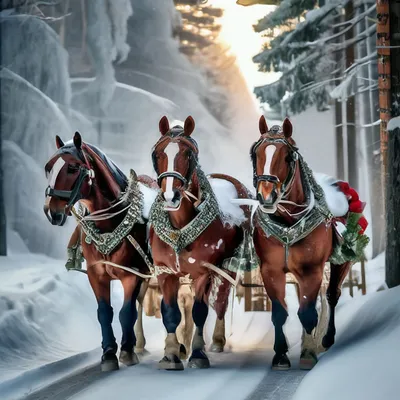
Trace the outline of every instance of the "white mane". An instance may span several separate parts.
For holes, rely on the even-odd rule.
[[[238,194],[234,185],[230,182],[223,179],[209,178],[209,181],[213,191],[216,196],[220,210],[222,213],[222,221],[227,224],[231,226],[240,226],[246,219],[245,215],[243,211],[240,206],[231,202],[232,199],[238,199]]]
[[[349,206],[348,201],[345,195],[340,191],[338,187],[332,185],[338,181],[334,178],[324,174],[313,172],[314,176],[317,182],[322,188],[324,192],[326,201],[329,208],[332,213],[335,217],[339,217],[343,216],[348,212]]]
[[[152,206],[158,193],[158,190],[149,187],[140,182],[138,182],[140,191],[143,195],[143,199],[144,201],[142,215],[145,219],[148,219],[151,206]]]

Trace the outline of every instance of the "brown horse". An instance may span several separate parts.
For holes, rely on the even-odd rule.
[[[237,208],[242,214],[233,223],[225,218],[211,184],[202,171],[198,163],[198,147],[191,135],[195,126],[193,118],[188,116],[183,127],[177,126],[170,129],[168,119],[164,116],[159,123],[161,137],[154,147],[152,156],[154,168],[158,176],[158,181],[161,191],[154,203],[150,213],[151,228],[150,233],[150,240],[155,269],[163,297],[161,308],[163,322],[167,332],[165,355],[159,364],[160,369],[173,370],[183,370],[183,365],[180,358],[180,346],[176,336],[176,330],[181,320],[181,315],[177,298],[179,286],[179,278],[187,276],[191,279],[195,295],[192,314],[196,329],[192,342],[192,351],[189,361],[189,367],[208,368],[210,364],[204,348],[203,329],[208,313],[209,304],[213,305],[216,311],[219,324],[223,325],[224,317],[228,303],[229,290],[235,273],[222,270],[225,260],[233,257],[243,238],[242,224],[246,219],[243,209]],[[234,196],[247,197],[247,191],[244,186],[234,179],[226,176],[219,176],[216,180],[230,186],[234,191]]]
[[[332,223],[337,215],[333,215],[327,205],[321,188],[315,181],[311,172],[299,153],[292,136],[292,125],[286,118],[282,127],[274,126],[269,130],[263,115],[258,122],[261,136],[251,149],[254,172],[254,184],[259,204],[254,216],[254,243],[261,262],[261,271],[266,291],[272,302],[272,320],[275,327],[275,355],[272,362],[272,369],[285,370],[290,369],[290,362],[287,356],[288,347],[283,328],[288,315],[285,300],[286,273],[291,272],[298,280],[300,301],[298,315],[307,336],[304,342],[309,344],[313,342],[312,334],[318,323],[318,315],[316,309],[316,302],[323,276],[324,266],[331,255],[336,238],[336,232]],[[327,297],[330,308],[330,316],[328,329],[323,341],[323,347],[328,348],[334,343],[335,329],[334,315],[336,306],[341,293],[341,285],[350,268],[350,262],[342,265],[332,265]],[[304,369],[311,369],[317,361],[316,353],[312,346],[301,348],[300,367]],[[342,215],[347,213],[345,208]]]
[[[143,191],[155,184],[148,176],[136,177],[132,170],[130,183],[117,166],[98,149],[92,145],[83,142],[80,134],[76,132],[72,141],[65,144],[57,135],[56,139],[57,151],[46,164],[45,169],[50,184],[46,190],[45,214],[53,225],[63,225],[67,217],[73,212],[79,222],[82,241],[83,255],[87,262],[87,274],[98,304],[97,316],[101,327],[103,355],[101,361],[101,367],[103,371],[119,369],[116,353],[118,347],[112,330],[113,310],[110,301],[110,282],[115,279],[120,280],[124,290],[124,303],[118,316],[122,327],[122,337],[119,361],[130,366],[139,362],[134,350],[136,339],[133,327],[137,318],[136,302],[144,278],[148,277],[150,265],[146,229],[146,217],[143,213],[144,208]],[[74,205],[79,201],[81,213],[75,210]]]

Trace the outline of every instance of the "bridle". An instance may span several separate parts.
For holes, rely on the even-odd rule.
[[[82,195],[81,190],[86,178],[89,178],[88,183],[91,187],[93,183],[95,176],[94,170],[91,168],[87,157],[82,148],[80,154],[84,160],[84,164],[79,166],[79,175],[74,184],[71,190],[61,190],[55,189],[50,187],[50,184],[45,190],[45,197],[53,197],[62,200],[69,201],[65,207],[66,211],[70,209],[76,202],[82,199]],[[44,206],[44,211],[46,216],[50,223],[54,224],[53,219],[49,214],[49,205],[47,202]],[[65,223],[66,215],[63,219],[63,223]]]
[[[174,127],[170,132],[163,136],[156,144],[153,148],[152,153],[152,159],[153,167],[157,175],[157,182],[159,187],[161,187],[162,181],[165,178],[170,177],[178,179],[182,184],[182,189],[186,190],[189,186],[191,182],[193,174],[195,170],[198,165],[198,147],[196,141],[190,137],[182,136],[183,130],[174,130]],[[162,143],[168,140],[179,138],[184,143],[191,149],[188,162],[189,163],[189,167],[185,176],[178,172],[174,171],[168,171],[160,173],[157,163],[157,147]],[[185,143],[186,140],[189,143]]]
[[[280,179],[275,175],[257,175],[257,159],[256,152],[260,145],[264,143],[280,143],[286,145],[289,149],[288,158],[289,156],[289,171],[287,176],[281,186],[281,195],[283,199],[289,194],[294,181],[296,171],[296,167],[298,158],[298,149],[290,143],[283,137],[276,137],[276,138],[268,136],[269,137],[263,137],[251,147],[251,156],[253,164],[253,186],[257,189],[260,182],[269,182],[275,185],[280,184]],[[278,133],[275,126],[270,129],[270,133]]]

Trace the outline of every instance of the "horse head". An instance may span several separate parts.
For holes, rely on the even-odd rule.
[[[76,132],[72,141],[64,143],[59,136],[56,136],[56,142],[57,150],[51,157],[45,166],[45,170],[48,181],[48,185],[45,192],[46,198],[44,209],[45,215],[52,224],[61,226],[65,223],[67,216],[71,215],[71,208],[80,200],[87,199],[91,196],[106,196],[111,201],[118,197],[124,188],[124,178],[122,173],[97,149],[93,146],[83,142],[80,133]],[[117,174],[122,174],[120,178],[121,182],[118,182],[115,178],[120,176]],[[115,167],[115,171],[110,171],[110,166]],[[94,193],[97,189],[100,193]]]
[[[292,138],[292,123],[286,118],[283,123],[282,127],[275,125],[269,129],[265,120],[264,116],[261,116],[259,123],[260,136],[259,140],[252,145],[250,153],[253,164],[253,184],[257,193],[257,199],[260,203],[261,209],[267,213],[274,213],[280,200],[285,198],[289,194],[293,184],[296,171],[298,156],[296,144]]]
[[[159,121],[159,126],[161,137],[153,148],[152,156],[154,168],[158,176],[158,184],[162,191],[167,208],[172,211],[179,209],[183,198],[187,198],[187,191],[198,163],[198,145],[191,136],[196,124],[191,116],[186,119],[183,127],[178,125],[170,128],[168,120],[165,116]]]

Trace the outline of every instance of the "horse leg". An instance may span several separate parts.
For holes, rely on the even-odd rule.
[[[119,361],[128,366],[137,364],[139,361],[137,356],[134,351],[134,347],[136,343],[136,338],[134,330],[134,326],[138,316],[136,306],[136,301],[140,292],[141,282],[136,275],[129,274],[120,279],[124,290],[124,303],[119,314],[119,318],[122,329],[121,351]]]
[[[329,282],[329,279],[327,279],[326,268],[324,268],[324,274],[322,283],[319,294],[320,299],[321,303],[321,308],[319,314],[318,324],[315,333],[315,339],[317,351],[317,355],[318,354],[325,351],[325,349],[322,344],[323,338],[327,331],[328,327],[329,314],[328,313],[328,306],[327,299],[326,295]]]
[[[143,304],[149,285],[149,281],[147,280],[142,282],[139,294],[137,299],[138,305],[138,315],[136,323],[134,327],[134,330],[136,338],[135,352],[138,354],[143,354],[145,351],[146,340],[144,335],[143,322]]]
[[[183,284],[180,288],[178,295],[178,304],[183,318],[177,330],[177,337],[180,344],[180,358],[185,359],[187,358],[191,343],[193,335],[194,326],[194,322],[192,317],[193,301],[193,296],[191,286],[187,284]]]
[[[193,318],[196,328],[194,336],[192,342],[192,352],[187,365],[191,368],[209,368],[210,364],[209,360],[205,352],[205,344],[203,336],[203,330],[208,314],[208,306],[203,299],[199,300],[195,299],[193,306],[192,314]]]
[[[335,324],[335,308],[337,304],[341,294],[341,287],[345,278],[348,273],[352,263],[345,263],[341,265],[337,265],[331,264],[331,272],[329,284],[327,291],[327,299],[329,306],[330,310],[330,314],[327,332],[322,341],[322,345],[325,349],[329,349],[334,343],[336,331]]]
[[[284,371],[290,369],[291,365],[286,353],[288,352],[288,346],[285,335],[283,331],[283,327],[288,317],[287,306],[285,300],[286,279],[286,275],[283,268],[274,268],[269,265],[263,264],[261,267],[261,273],[266,291],[272,303],[272,322],[275,328],[275,339],[274,348],[275,354],[272,363],[272,369],[275,370]]]
[[[316,303],[322,281],[323,269],[324,265],[320,266],[308,267],[301,269],[302,273],[297,272],[296,277],[299,283],[300,305],[298,312],[298,316],[304,329],[303,335],[302,348],[300,359],[300,369],[309,370],[313,368],[317,362],[317,348],[313,333],[318,324],[318,313],[316,307]]]
[[[117,346],[112,327],[113,313],[113,309],[110,302],[110,287],[111,277],[107,274],[97,275],[91,267],[88,272],[89,281],[95,294],[98,305],[97,316],[101,327],[102,335],[102,344],[103,354],[101,360],[101,370],[105,372],[119,369],[118,360],[116,356]]]
[[[224,351],[224,347],[226,343],[225,330],[225,316],[221,319],[217,318],[216,321],[212,339],[214,341],[213,342],[210,349],[211,352],[219,353]]]
[[[165,342],[164,356],[159,363],[159,369],[172,370],[183,370],[184,368],[182,361],[180,359],[180,345],[177,339],[176,331],[181,321],[181,314],[178,303],[178,299],[179,281],[175,276],[171,275],[166,278],[162,287],[163,294],[165,294],[168,289],[168,302],[163,297],[161,304],[161,312],[164,325],[167,331],[167,336]]]

